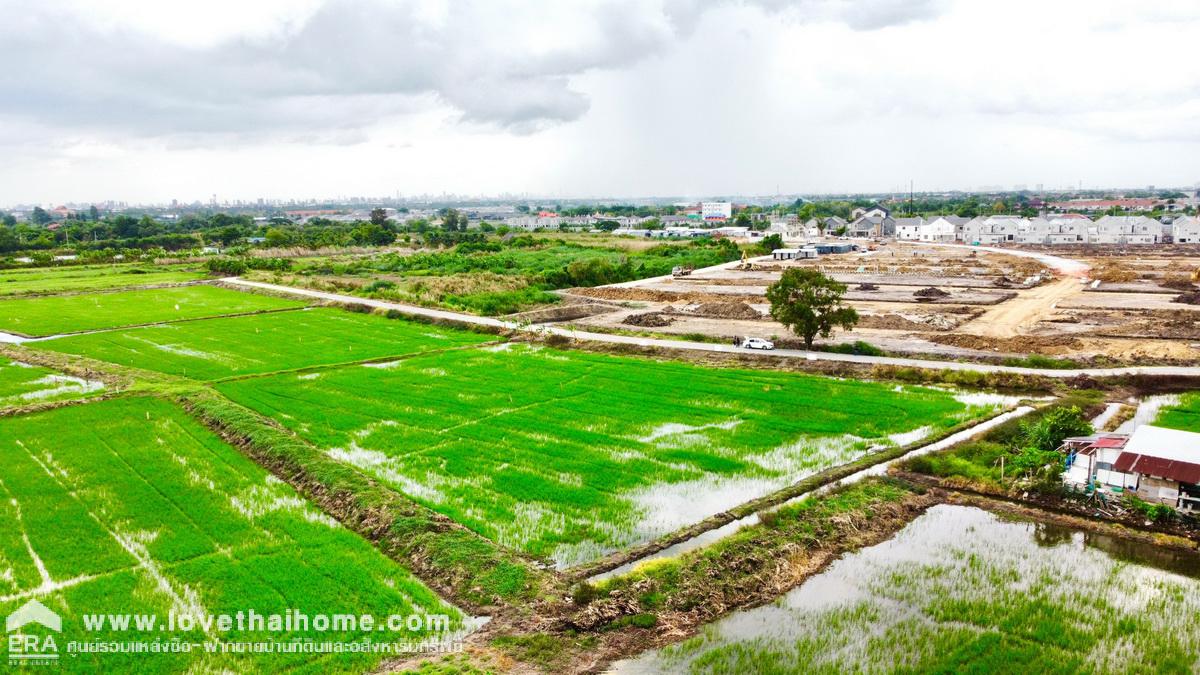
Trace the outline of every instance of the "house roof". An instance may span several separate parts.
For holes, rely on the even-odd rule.
[[[1113,465],[1114,471],[1129,473],[1134,472],[1156,476],[1180,482],[1193,484],[1200,483],[1200,463],[1196,463],[1149,456],[1126,451],[1121,453]]]
[[[1124,449],[1129,452],[1170,460],[1200,463],[1200,433],[1191,432],[1148,425],[1143,425],[1138,427],[1130,437]]]

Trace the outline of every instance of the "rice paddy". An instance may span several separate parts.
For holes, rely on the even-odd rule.
[[[302,307],[302,303],[289,300],[242,292],[206,285],[74,295],[64,295],[0,300],[0,331],[29,336],[42,336],[162,322]]]
[[[328,308],[315,308],[310,310],[281,312],[167,324],[58,338],[30,344],[38,348],[91,357],[118,364],[204,380],[398,356],[436,349],[452,348],[496,339],[492,336]]]
[[[773,604],[728,616],[691,640],[615,665],[615,673],[791,673],[902,672],[1191,673],[1200,667],[1200,570],[1193,554],[1159,551],[1102,536],[1040,523],[1005,521],[990,513],[970,507],[938,505],[885,543],[847,555]]]
[[[133,286],[143,286],[193,281],[203,278],[203,273],[179,267],[160,267],[148,265],[87,265],[44,268],[26,268],[0,271],[0,296],[101,290]]]
[[[282,423],[335,458],[355,466],[497,542],[569,566],[672,531],[821,470],[901,442],[911,442],[980,415],[992,408],[963,404],[953,392],[763,371],[704,368],[685,364],[506,345],[305,373],[219,383],[221,393]]]
[[[343,627],[322,632],[316,628],[275,631],[248,625],[227,630],[198,622],[192,631],[152,632],[85,629],[84,616],[133,613],[153,614],[162,625],[169,615],[203,617],[254,611],[265,617],[293,610],[314,618],[318,614],[446,616],[453,631],[463,626],[464,617],[376,549],[306,502],[290,488],[238,453],[172,404],[150,398],[125,398],[0,420],[0,614],[7,615],[34,598],[63,617],[59,646],[64,666],[72,670],[130,672],[366,671],[379,664],[379,653],[212,653],[198,646],[188,652],[82,654],[68,659],[65,645],[71,640],[212,642],[226,645],[252,641],[408,642],[441,634],[435,622],[365,633]]]
[[[46,402],[77,398],[101,391],[104,387],[102,382],[67,376],[49,369],[13,361],[0,356],[0,409],[40,402]]]
[[[1154,424],[1159,426],[1194,432],[1200,432],[1200,393],[1194,392],[1180,396],[1177,403],[1160,410]]]

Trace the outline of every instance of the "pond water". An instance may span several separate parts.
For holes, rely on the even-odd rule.
[[[734,614],[710,625],[693,639],[613,665],[612,673],[773,673],[935,671],[942,672],[1200,672],[1200,556],[1039,522],[1012,521],[973,507],[937,505],[885,542],[847,555],[772,604]]]

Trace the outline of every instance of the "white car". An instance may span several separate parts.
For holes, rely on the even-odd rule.
[[[743,347],[749,349],[754,349],[773,350],[774,346],[773,342],[762,338],[752,337],[747,337],[742,344]]]

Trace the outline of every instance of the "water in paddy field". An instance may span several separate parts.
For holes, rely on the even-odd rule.
[[[1152,424],[1163,408],[1178,405],[1180,401],[1180,396],[1172,394],[1150,396],[1137,401],[1137,408],[1133,417],[1117,427],[1116,433],[1131,434],[1139,427],[1146,424]]]
[[[1200,556],[1044,523],[1008,520],[974,507],[936,505],[886,542],[846,555],[773,604],[733,614],[712,624],[691,640],[614,664],[610,672],[617,674],[735,672],[885,672],[896,669],[953,671],[966,668],[1037,671],[1046,668],[1108,672],[1133,670],[1195,672],[1200,668]]]

